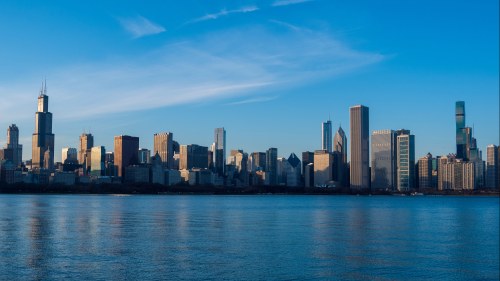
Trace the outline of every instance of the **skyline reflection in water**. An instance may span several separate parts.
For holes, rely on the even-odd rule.
[[[242,280],[329,280],[336,279],[413,280],[430,279],[453,280],[499,280],[499,197],[476,197],[306,196],[120,196],[94,195],[0,195],[0,271],[4,280],[31,279],[42,280],[65,279],[122,280],[153,279],[188,280],[198,279],[211,280],[229,279]]]

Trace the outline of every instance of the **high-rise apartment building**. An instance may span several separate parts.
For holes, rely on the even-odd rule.
[[[410,134],[410,130],[406,130],[396,130],[397,140],[396,150],[397,160],[396,164],[397,170],[397,187],[398,191],[408,191],[414,187],[415,181],[415,136]]]
[[[432,188],[434,187],[433,182],[432,174],[433,168],[433,159],[432,154],[428,153],[426,156],[422,157],[418,160],[418,177],[419,189],[427,189]]]
[[[371,190],[381,190],[394,191],[397,183],[396,154],[396,135],[394,130],[377,130],[372,132],[371,151]]]
[[[441,157],[442,164],[440,163],[439,171],[440,175],[439,176],[438,189],[443,190],[471,190],[475,189],[475,170],[473,162],[467,162],[460,159],[455,159],[452,157]]]
[[[333,134],[332,129],[332,125],[331,120],[329,120],[327,121],[322,123],[322,150],[325,150],[329,152],[332,152],[332,138]]]
[[[223,176],[225,172],[226,158],[226,132],[224,128],[220,128],[216,128],[214,131],[214,158],[213,156],[214,161],[214,165],[216,173],[220,176]]]
[[[174,158],[173,160],[174,152],[174,148],[173,133],[169,132],[164,132],[162,133],[158,133],[154,134],[154,145],[153,154],[158,153],[162,161],[164,167],[169,169],[173,169],[174,165]]]
[[[132,165],[137,165],[138,162],[139,139],[140,138],[126,135],[114,136],[114,165],[117,171],[117,176],[123,178],[125,175],[125,168]]]
[[[32,137],[32,169],[40,168],[44,168],[49,170],[53,170],[54,160],[54,135],[52,132],[52,114],[48,110],[49,97],[45,94],[47,93],[46,83],[43,83],[38,98],[38,110],[35,114],[35,131]]]
[[[362,190],[370,188],[369,156],[369,108],[362,105],[358,105],[350,108],[350,135],[351,133],[350,142],[351,151],[350,172],[350,185],[352,190]]]

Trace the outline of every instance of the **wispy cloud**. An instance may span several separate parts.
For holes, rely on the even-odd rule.
[[[272,6],[276,7],[277,6],[286,6],[296,4],[308,2],[315,1],[313,0],[278,0],[274,2],[273,2]]]
[[[123,28],[133,36],[133,38],[138,38],[150,35],[158,34],[167,31],[164,27],[158,24],[152,22],[146,18],[140,16],[135,17],[123,19],[125,18],[118,19]]]
[[[220,17],[225,16],[232,14],[239,13],[248,13],[258,11],[259,9],[258,7],[254,5],[255,6],[248,6],[237,9],[232,10],[228,10],[224,9],[216,13],[206,15],[192,20],[187,23],[194,23],[209,20],[214,20]]]
[[[329,32],[314,31],[297,27],[291,28],[284,24],[279,32],[263,27],[241,28],[215,32],[164,46],[141,56],[121,57],[80,65],[74,65],[47,71],[51,111],[58,116],[58,120],[71,120],[87,118],[96,118],[110,114],[151,109],[186,104],[197,104],[234,101],[232,105],[267,101],[276,96],[281,96],[293,87],[306,85],[314,81],[333,78],[379,62],[387,57],[377,53],[355,50],[335,38]],[[35,103],[40,77],[4,87],[0,87],[0,95],[4,101],[15,100],[17,104],[33,104],[33,106],[17,106],[4,102],[0,103],[0,119],[11,118],[13,123],[20,119],[31,120],[36,107]],[[81,100],[90,102],[82,108]]]
[[[272,96],[268,97],[261,97],[249,98],[233,102],[227,103],[227,105],[240,105],[253,103],[266,102],[274,100],[278,98],[278,96]]]

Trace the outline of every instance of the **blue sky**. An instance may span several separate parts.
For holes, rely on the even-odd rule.
[[[454,119],[454,101],[466,101],[466,123],[473,127],[481,149],[492,143],[499,144],[499,5],[497,0],[471,1],[334,1],[327,0],[220,1],[68,1],[0,1],[0,129],[6,130],[0,136],[0,145],[4,146],[8,124],[16,123],[20,129],[25,159],[30,159],[36,100],[41,82],[47,78],[50,111],[54,114],[53,130],[56,135],[56,160],[60,159],[61,147],[77,147],[79,135],[84,131],[93,132],[96,145],[105,145],[108,151],[113,151],[113,136],[123,134],[140,136],[140,147],[152,148],[153,133],[170,130],[181,144],[194,143],[209,146],[213,140],[213,128],[223,126],[227,129],[228,149],[243,149],[248,152],[263,151],[269,147],[277,147],[280,156],[321,148],[321,123],[330,116],[335,128],[341,124],[349,136],[349,107],[360,103],[370,107],[370,130],[407,128],[415,134],[417,159],[428,152],[439,155],[455,152]]]

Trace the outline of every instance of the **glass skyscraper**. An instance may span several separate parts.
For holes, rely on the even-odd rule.
[[[372,132],[371,141],[371,186],[372,190],[381,190],[394,191],[396,184],[396,133],[392,130],[377,130]]]
[[[457,101],[455,107],[456,129],[456,150],[457,158],[466,160],[467,150],[467,140],[465,128],[465,101]]]
[[[332,124],[330,120],[327,121],[322,123],[322,150],[325,150],[329,152],[332,152],[332,138],[333,134],[332,129]]]

